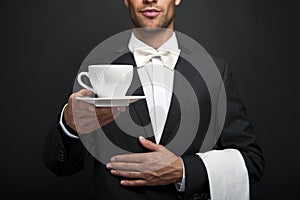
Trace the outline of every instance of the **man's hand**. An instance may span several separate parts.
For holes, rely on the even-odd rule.
[[[176,156],[162,145],[158,145],[140,136],[139,139],[140,143],[146,148],[152,151],[148,153],[140,153],[121,155],[115,156],[111,158],[111,162],[107,164],[107,168],[110,169],[112,174],[118,176],[125,177],[121,182],[122,185],[127,186],[148,186],[165,185],[178,182],[181,182],[183,173],[183,163],[181,158]]]
[[[105,107],[97,108],[94,106],[75,99],[76,97],[87,96],[92,96],[93,94],[91,91],[84,89],[76,93],[74,93],[69,97],[68,104],[65,109],[63,114],[66,124],[75,131],[80,134],[86,134],[106,125],[114,120],[120,113],[125,111],[127,109],[124,107]]]

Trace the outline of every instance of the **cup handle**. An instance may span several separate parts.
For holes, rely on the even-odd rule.
[[[84,83],[83,82],[81,78],[83,76],[87,76],[89,78],[88,72],[80,72],[77,77],[78,82],[82,87],[91,91],[95,93],[94,89],[93,88],[89,86]]]

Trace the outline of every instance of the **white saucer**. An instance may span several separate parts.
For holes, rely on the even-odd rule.
[[[87,103],[95,105],[97,107],[119,107],[127,106],[130,104],[135,102],[147,98],[144,96],[133,96],[115,97],[106,97],[98,98],[86,96],[82,97],[76,97],[76,99]]]

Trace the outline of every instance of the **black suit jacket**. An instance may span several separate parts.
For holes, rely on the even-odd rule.
[[[147,187],[124,187],[120,185],[120,178],[111,175],[104,165],[95,159],[93,187],[90,197],[93,199],[162,199],[168,200],[183,199],[206,199],[209,195],[208,179],[205,167],[201,159],[194,153],[198,153],[201,146],[210,121],[211,111],[211,103],[207,87],[201,76],[188,61],[180,56],[175,69],[188,80],[196,94],[198,102],[187,96],[183,98],[183,102],[179,102],[175,95],[173,94],[167,120],[160,143],[165,146],[176,136],[180,122],[180,116],[188,117],[188,112],[197,103],[201,110],[201,119],[199,122],[199,127],[195,138],[181,157],[184,161],[186,177],[186,187],[185,191],[181,193],[176,190],[174,184],[165,186]],[[220,149],[233,148],[240,151],[245,161],[248,170],[250,183],[255,183],[262,174],[264,166],[264,160],[251,124],[247,117],[245,108],[241,102],[233,82],[233,77],[227,64],[224,60],[213,58],[223,79],[227,98],[227,107],[225,124],[220,137],[214,149]],[[56,175],[61,176],[73,174],[83,169],[85,159],[88,153],[80,140],[73,139],[65,135],[60,126],[55,125],[47,137],[44,153],[44,160],[46,164]],[[133,152],[144,152],[145,150],[139,144],[137,138],[130,136],[125,133],[113,122],[103,128],[106,135],[114,144],[126,150]],[[141,126],[148,127],[144,129],[146,137],[152,131],[151,126],[147,126],[150,122],[147,106],[145,101],[140,101],[128,106],[132,120]],[[133,83],[141,87],[131,87],[128,91],[128,95],[143,95],[143,91],[137,73],[134,73]],[[130,64],[135,65],[132,53],[126,53],[118,58],[114,63],[125,64]],[[175,74],[174,81],[174,91],[182,89],[177,83]],[[179,108],[184,105],[188,108],[183,109]],[[187,113],[180,113],[184,109]],[[154,140],[153,136],[148,139]],[[131,88],[138,88],[137,90]]]

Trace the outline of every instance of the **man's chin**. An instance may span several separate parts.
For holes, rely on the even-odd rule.
[[[143,31],[151,33],[155,33],[163,31],[168,29],[169,28],[160,25],[150,24],[144,24],[141,26],[135,28],[141,29],[141,31]]]
[[[161,27],[160,27],[145,26],[146,27],[141,27],[141,30],[143,30],[147,32],[161,32],[161,31],[165,29]]]
[[[168,35],[172,32],[174,32],[170,29],[167,29],[159,27],[143,27],[139,28],[136,28],[135,31],[140,37],[147,37],[155,35],[169,34]]]

